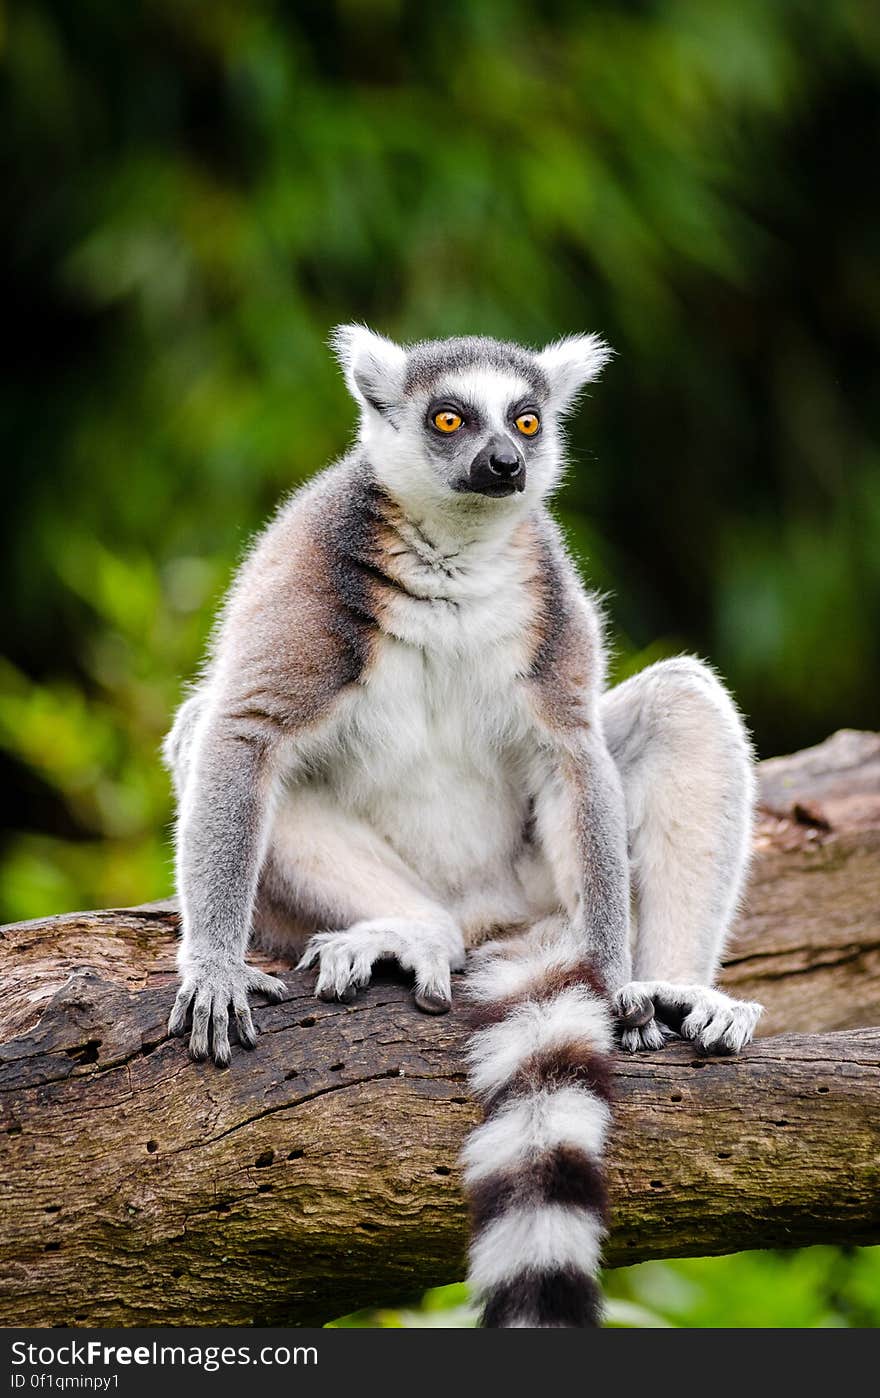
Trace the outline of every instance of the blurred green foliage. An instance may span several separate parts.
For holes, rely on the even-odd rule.
[[[880,1323],[880,1248],[843,1249],[815,1247],[797,1252],[748,1252],[731,1256],[646,1263],[605,1273],[606,1325],[617,1328],[876,1328]],[[331,1328],[392,1328],[467,1327],[475,1325],[475,1312],[469,1307],[467,1289],[462,1283],[429,1290],[418,1307],[359,1312],[331,1323]]]
[[[7,498],[2,557],[5,593],[0,744],[7,835],[0,860],[0,918],[161,896],[169,888],[169,791],[156,752],[184,680],[195,672],[215,603],[246,540],[283,492],[345,448],[354,415],[324,344],[334,322],[358,317],[402,338],[478,330],[536,343],[577,327],[602,330],[619,354],[573,426],[571,478],[560,511],[588,578],[611,594],[620,673],[681,647],[708,654],[731,680],[765,753],[817,741],[837,725],[876,725],[880,661],[880,396],[876,391],[880,312],[880,193],[876,173],[880,72],[880,10],[860,0],[608,0],[448,0],[442,6],[392,0],[213,3],[23,0],[4,10],[0,104],[6,212],[3,301],[12,360],[0,393]]]
[[[708,654],[733,683],[765,755],[819,740],[838,725],[877,726],[880,682],[880,263],[879,259],[880,10],[865,0],[465,0],[301,0],[293,7],[266,0],[20,1],[0,11],[0,120],[6,216],[0,269],[9,363],[0,391],[5,490],[0,738],[5,839],[0,856],[0,919],[139,901],[168,892],[170,795],[156,752],[185,679],[195,672],[215,605],[248,536],[286,490],[345,448],[354,415],[324,345],[334,322],[359,318],[402,338],[480,330],[535,343],[577,328],[604,332],[619,354],[572,427],[572,471],[560,512],[587,576],[611,597],[620,675],[679,647]],[[694,1325],[877,1324],[878,1252],[813,1251],[658,1264],[609,1274],[614,1323]],[[461,1288],[430,1297],[421,1313],[387,1312],[369,1323],[463,1323]]]

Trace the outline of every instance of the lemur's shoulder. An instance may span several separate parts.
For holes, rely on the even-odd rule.
[[[211,670],[223,691],[227,707],[242,715],[251,714],[276,727],[294,731],[324,716],[340,693],[361,678],[372,659],[377,637],[375,586],[369,562],[380,521],[381,495],[364,456],[355,450],[291,495],[254,542],[239,569],[226,600],[214,638]]]
[[[555,727],[579,726],[592,718],[594,707],[606,684],[606,653],[603,615],[599,599],[584,586],[558,524],[545,509],[530,519],[530,543],[535,568],[533,646],[528,679],[538,696],[542,714]]]

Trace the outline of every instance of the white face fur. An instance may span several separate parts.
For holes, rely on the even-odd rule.
[[[334,331],[333,343],[349,387],[361,410],[359,438],[380,481],[401,504],[421,517],[508,518],[547,496],[558,483],[564,467],[560,423],[582,388],[600,372],[612,352],[596,335],[571,336],[535,352],[480,338],[430,342],[402,347],[361,326],[347,325]]]

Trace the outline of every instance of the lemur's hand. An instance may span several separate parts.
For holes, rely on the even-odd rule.
[[[198,1061],[212,1056],[218,1067],[228,1066],[231,1057],[228,1030],[229,1009],[233,1012],[240,1042],[247,1049],[255,1047],[257,1035],[248,1000],[249,992],[262,993],[275,1003],[284,997],[287,990],[282,981],[244,963],[217,960],[190,964],[184,968],[180,987],[168,1023],[168,1032],[176,1036],[185,1032],[188,1009],[192,1001],[192,1026],[189,1044],[190,1055]]]
[[[309,942],[297,969],[308,968],[317,962],[320,967],[315,991],[319,999],[349,1003],[354,1000],[358,989],[369,983],[375,962],[385,958],[395,959],[403,969],[415,973],[414,999],[417,1007],[427,1013],[440,1014],[447,1012],[451,1005],[451,970],[460,968],[464,962],[464,948],[461,932],[451,919],[422,920],[394,917],[362,921],[343,931],[316,934]]]
[[[739,1001],[714,988],[699,984],[680,984],[662,981],[631,982],[614,996],[613,1007],[619,1023],[622,1047],[632,1052],[660,1048],[671,1039],[678,1037],[692,1041],[702,1053],[728,1054],[740,1051],[751,1039],[763,1009],[759,1003]]]

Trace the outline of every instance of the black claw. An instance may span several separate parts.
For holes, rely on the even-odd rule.
[[[357,991],[355,986],[350,985],[342,991],[338,993],[329,988],[322,990],[317,993],[317,998],[326,1003],[341,1003],[350,1004],[355,1000]]]
[[[426,1014],[439,1015],[448,1013],[451,1007],[451,1000],[445,996],[428,992],[416,991],[414,997],[416,1006]]]

